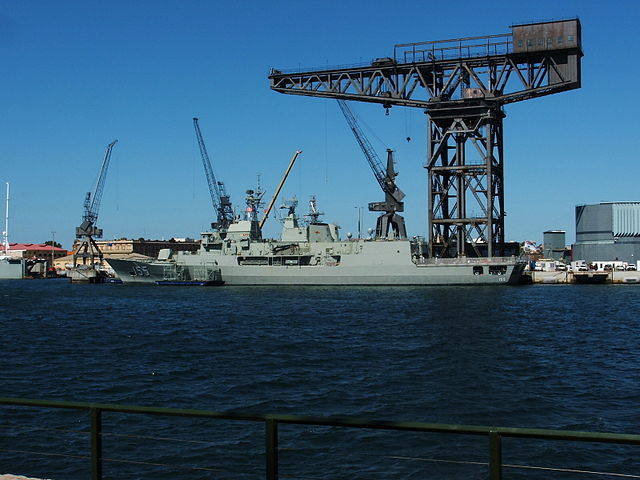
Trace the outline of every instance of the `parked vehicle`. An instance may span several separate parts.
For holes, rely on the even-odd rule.
[[[576,261],[572,261],[570,265],[570,269],[575,272],[576,271],[588,271],[588,266],[585,260],[578,260]]]

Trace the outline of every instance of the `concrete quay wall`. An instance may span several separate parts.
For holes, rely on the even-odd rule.
[[[640,284],[640,272],[636,271],[621,271],[599,272],[592,271],[586,272],[575,272],[563,271],[549,272],[533,271],[524,273],[531,277],[531,283],[546,284],[566,283],[570,284],[579,283],[595,283],[618,284]]]

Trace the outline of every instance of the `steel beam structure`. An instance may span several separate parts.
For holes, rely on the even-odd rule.
[[[484,106],[469,107],[462,110],[439,109],[429,115],[428,150],[427,159],[429,202],[429,248],[432,256],[444,257],[461,256],[504,256],[504,205],[502,135],[502,123],[504,116],[501,108],[488,108]]]
[[[429,240],[431,256],[501,255],[504,242],[503,105],[578,88],[581,82],[581,29],[579,19],[513,26],[510,34],[395,45],[393,57],[379,58],[368,64],[334,69],[311,70],[303,72],[272,70],[269,77],[272,89],[282,93],[378,103],[387,109],[396,106],[422,108],[428,116],[427,145],[427,163],[429,190]]]

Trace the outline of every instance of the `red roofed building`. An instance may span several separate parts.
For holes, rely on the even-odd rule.
[[[67,251],[61,248],[50,246],[52,245],[25,243],[10,243],[9,248],[8,255],[14,258],[35,259],[40,259],[51,260],[52,256],[56,258],[62,257],[67,255]],[[4,246],[0,246],[0,251],[4,252]]]
[[[49,271],[53,271],[52,265],[56,259],[66,256],[67,251],[63,249],[44,244],[22,243],[10,243],[7,255],[12,259],[11,262],[15,262],[22,258],[22,273],[18,276],[4,277],[7,278],[38,277],[50,276]],[[4,245],[0,245],[0,255],[5,255],[5,250]]]

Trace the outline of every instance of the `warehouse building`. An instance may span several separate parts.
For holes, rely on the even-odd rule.
[[[584,260],[588,262],[616,260],[630,263],[635,265],[640,258],[640,202],[607,202],[594,205],[582,205],[576,206],[576,242],[573,248],[573,260]]]
[[[130,254],[138,254],[153,258],[157,257],[161,249],[170,249],[173,251],[187,251],[194,252],[198,250],[200,246],[200,242],[192,239],[176,239],[164,240],[130,239],[123,238],[116,240],[95,240],[100,250],[106,258],[113,257],[118,258]],[[79,244],[77,239],[73,246],[73,251],[77,250]]]

